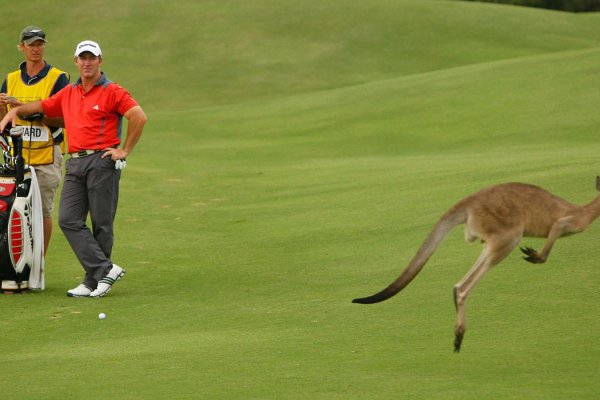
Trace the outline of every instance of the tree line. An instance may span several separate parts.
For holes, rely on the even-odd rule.
[[[517,5],[524,6],[541,8],[565,11],[574,12],[587,12],[600,11],[600,0],[465,0],[468,1],[474,1],[496,3]]]

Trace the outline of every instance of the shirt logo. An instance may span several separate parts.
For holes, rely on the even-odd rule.
[[[99,106],[97,105],[96,105],[92,107],[92,109],[97,110],[99,110]]]

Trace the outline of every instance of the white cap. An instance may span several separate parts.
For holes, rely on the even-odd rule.
[[[85,40],[85,41],[80,42],[76,47],[74,55],[77,57],[82,53],[85,52],[90,52],[96,56],[101,56],[102,54],[101,48],[100,48],[99,44],[93,41],[89,40]]]

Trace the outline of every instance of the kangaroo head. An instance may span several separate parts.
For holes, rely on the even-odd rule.
[[[597,176],[596,183],[597,190],[600,191],[600,176]]]

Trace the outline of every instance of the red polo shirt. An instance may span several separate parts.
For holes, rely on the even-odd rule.
[[[63,117],[67,133],[68,147],[68,152],[72,153],[81,150],[98,150],[120,145],[122,116],[130,109],[138,104],[125,89],[119,85],[108,80],[103,73],[101,77],[90,91],[85,94],[80,79],[74,84],[69,85],[51,97],[41,102],[46,117]]]

